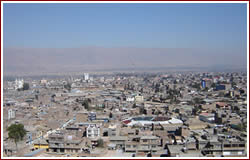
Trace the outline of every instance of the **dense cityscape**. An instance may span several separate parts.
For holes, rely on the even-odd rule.
[[[48,78],[12,77],[3,81],[3,153],[5,157],[123,157],[247,157],[247,72],[181,72],[171,73],[163,72],[149,73],[135,72],[127,73],[95,74],[83,72],[80,76],[65,76],[54,78]],[[26,131],[18,136],[10,136],[12,124]]]

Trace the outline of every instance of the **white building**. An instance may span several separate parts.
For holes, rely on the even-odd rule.
[[[86,134],[88,138],[93,138],[100,137],[100,126],[99,126],[95,124],[91,124],[87,127]]]
[[[84,73],[84,78],[85,82],[87,80],[89,80],[89,73]]]
[[[22,89],[24,84],[24,80],[22,79],[17,80],[16,78],[15,85],[15,90]]]
[[[133,97],[127,97],[126,100],[128,102],[134,102],[135,100],[135,98]]]
[[[8,120],[16,118],[15,117],[15,110],[11,109],[9,109],[8,112]]]
[[[140,96],[138,95],[134,97],[136,102],[139,102],[140,103],[144,101],[144,100],[143,96]]]
[[[41,84],[46,85],[47,84],[47,80],[46,79],[42,79],[40,82]]]

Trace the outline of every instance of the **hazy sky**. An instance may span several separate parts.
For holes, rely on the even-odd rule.
[[[205,67],[222,66],[241,67],[246,68],[247,60],[247,4],[230,4],[226,3],[216,4],[174,4],[166,3],[164,4],[4,4],[4,72],[29,72],[70,71],[81,71],[85,69],[124,68],[129,68],[133,63],[135,67],[169,67],[192,66]]]
[[[86,46],[117,47],[135,47],[178,48],[228,48],[239,49],[246,48],[246,39],[247,9],[246,4],[4,4],[4,47],[21,47],[44,48],[72,48]]]

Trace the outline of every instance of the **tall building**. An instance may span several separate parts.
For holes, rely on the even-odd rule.
[[[201,83],[202,88],[206,88],[206,81],[204,80],[202,80]]]
[[[16,78],[15,85],[15,90],[22,89],[24,84],[24,80],[22,79],[17,80]]]
[[[89,73],[84,73],[84,80],[89,80]]]

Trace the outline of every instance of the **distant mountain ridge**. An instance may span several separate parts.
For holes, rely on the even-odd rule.
[[[4,48],[3,59],[3,67],[5,73],[15,73],[60,72],[70,72],[103,70],[136,69],[158,68],[163,67],[167,68],[172,67],[180,68],[191,67],[203,67],[224,66],[228,66],[232,68],[246,68],[247,61],[246,59],[247,55],[245,54],[223,53],[203,51],[201,49],[183,48],[132,48],[127,47],[121,48],[88,47],[87,47],[81,48]]]

